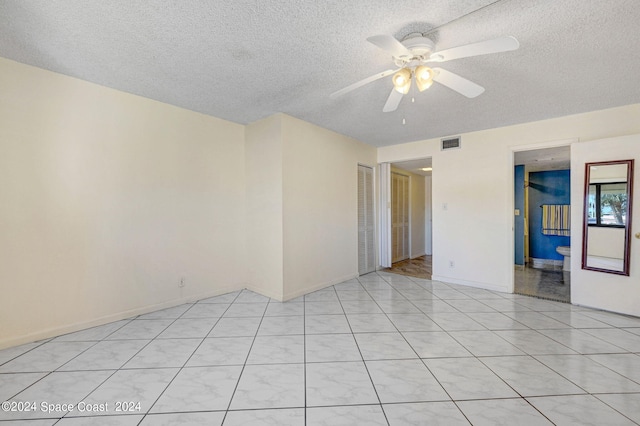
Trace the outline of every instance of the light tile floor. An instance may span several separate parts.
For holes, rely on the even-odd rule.
[[[8,401],[0,412],[0,420],[10,425],[336,425],[545,425],[613,425],[640,424],[640,319],[566,304],[385,273],[372,273],[282,304],[246,290],[219,296],[39,342],[0,351],[0,401]]]
[[[546,299],[565,302],[570,302],[571,298],[571,273],[560,269],[536,269],[529,264],[525,267],[515,265],[514,272],[514,277],[515,293],[523,295],[535,296]]]

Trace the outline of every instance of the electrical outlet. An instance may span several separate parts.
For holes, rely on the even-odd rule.
[[[179,286],[180,288],[185,287],[185,279],[183,276],[180,280]]]
[[[449,266],[450,268],[454,268],[455,266],[454,262],[453,260],[449,260]]]

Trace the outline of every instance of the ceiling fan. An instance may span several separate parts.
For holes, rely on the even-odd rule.
[[[438,51],[434,51],[435,43],[421,33],[412,33],[400,41],[389,35],[378,35],[367,38],[369,42],[392,55],[393,63],[399,68],[386,70],[359,81],[331,94],[330,98],[335,98],[379,79],[392,75],[393,88],[383,108],[383,112],[390,112],[396,110],[404,94],[408,93],[413,79],[419,91],[423,91],[430,87],[434,81],[443,85],[469,98],[473,98],[484,92],[483,87],[454,73],[438,67],[430,68],[425,64],[433,62],[438,63],[456,59],[515,50],[519,48],[519,42],[512,35]]]

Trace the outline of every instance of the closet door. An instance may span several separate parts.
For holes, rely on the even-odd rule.
[[[397,262],[409,258],[409,243],[410,239],[409,216],[409,177],[398,173],[392,172],[391,192],[392,214],[392,262]]]
[[[375,227],[374,204],[373,193],[373,169],[359,164],[358,169],[358,264],[359,274],[362,275],[371,272],[375,270],[375,235],[374,231]]]
[[[380,163],[378,166],[379,188],[379,215],[378,232],[379,254],[377,262],[380,267],[388,268],[392,266],[392,244],[391,203],[391,171],[389,163]]]

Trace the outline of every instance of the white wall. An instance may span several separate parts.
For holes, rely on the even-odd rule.
[[[244,127],[239,125],[0,58],[0,289],[0,348],[31,341],[242,287],[246,279],[242,267],[245,239]],[[185,277],[186,287],[179,288],[180,277]]]
[[[433,167],[432,177],[433,209],[433,256],[434,279],[511,292],[513,285],[513,150],[546,146],[551,146],[557,141],[564,141],[577,138],[582,141],[593,140],[616,136],[640,133],[640,104],[629,106],[465,134],[462,135],[462,148],[444,152],[440,150],[439,138],[378,148],[378,162],[395,162],[428,157],[432,157]],[[449,267],[449,260],[454,261],[454,268]]]
[[[572,277],[571,281],[572,303],[633,315],[640,316],[640,240],[633,236],[640,228],[640,168],[640,133],[629,136],[577,143],[572,146],[571,157],[572,238],[571,265]],[[585,163],[591,162],[635,159],[632,216],[631,221],[632,227],[630,276],[622,276],[581,269],[582,241],[582,228],[584,209],[583,205],[584,193]]]
[[[280,115],[282,119],[283,139],[283,178],[284,300],[290,299],[320,288],[358,276],[357,189],[357,167],[359,163],[370,166],[376,166],[376,149],[363,143],[286,115]]]

